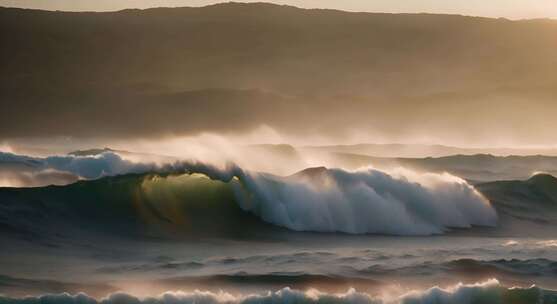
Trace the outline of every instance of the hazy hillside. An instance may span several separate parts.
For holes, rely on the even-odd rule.
[[[540,128],[556,111],[554,99],[557,94],[557,22],[544,20],[518,21],[445,15],[351,13],[329,10],[305,10],[287,6],[230,3],[199,8],[167,8],[100,13],[74,13],[0,8],[0,67],[0,101],[3,110],[0,114],[0,138],[59,135],[114,137],[132,135],[184,134],[201,131],[242,131],[264,124],[290,134],[297,133],[325,132],[334,136],[359,128],[372,129],[379,134],[402,137],[400,122],[416,133],[438,130],[440,138],[458,135],[470,140],[487,132],[499,134],[508,130],[515,136],[537,134],[531,140],[553,138],[549,128]],[[530,121],[513,111],[521,107],[541,119]],[[452,133],[443,129],[447,125],[467,123],[468,127]]]

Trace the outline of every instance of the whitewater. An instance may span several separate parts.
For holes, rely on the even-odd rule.
[[[124,293],[115,293],[99,300],[82,293],[75,295],[66,294],[46,295],[35,297],[16,298],[0,297],[0,304],[55,304],[59,303],[74,304],[217,304],[225,303],[234,304],[287,303],[332,303],[363,304],[418,304],[425,303],[448,304],[461,304],[484,303],[498,304],[509,303],[527,303],[534,304],[555,303],[557,299],[557,292],[541,289],[534,286],[527,288],[518,288],[508,289],[500,285],[498,281],[493,279],[482,283],[470,284],[460,284],[446,289],[434,287],[424,291],[413,291],[400,296],[391,296],[377,297],[351,289],[344,293],[327,293],[314,289],[303,291],[286,288],[277,291],[258,294],[240,295],[235,295],[225,292],[216,293],[203,291],[185,292],[167,292],[155,297],[140,298]]]

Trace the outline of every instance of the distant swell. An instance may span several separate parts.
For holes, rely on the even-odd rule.
[[[444,233],[451,228],[468,228],[474,225],[495,226],[497,222],[497,214],[486,199],[471,186],[459,178],[446,174],[420,174],[408,171],[396,172],[392,175],[370,168],[353,171],[339,169],[313,168],[288,177],[282,177],[264,173],[250,172],[231,164],[224,168],[193,162],[178,162],[161,166],[150,164],[136,164],[123,160],[117,155],[109,153],[94,157],[71,157],[51,159],[50,163],[62,164],[47,169],[68,170],[82,176],[85,169],[88,173],[96,172],[96,166],[101,166],[103,174],[147,173],[180,175],[186,173],[186,179],[170,181],[174,186],[171,193],[164,193],[168,187],[159,187],[154,196],[153,191],[149,192],[149,202],[141,209],[167,222],[172,222],[174,215],[163,207],[170,198],[188,205],[206,199],[202,196],[210,196],[219,201],[211,187],[216,187],[225,191],[233,191],[233,197],[222,196],[221,200],[234,200],[242,210],[255,215],[266,222],[297,231],[326,232],[341,232],[355,234],[427,235]],[[103,187],[113,187],[113,181],[105,183],[95,182],[95,187],[87,188],[88,181],[83,181],[81,186],[70,185],[65,187],[73,189],[70,194],[57,199],[69,200],[68,204],[87,199],[88,195],[99,196]],[[195,187],[184,187],[188,191],[177,190],[182,182],[186,184],[189,174],[201,174],[226,185],[223,190],[223,186],[207,185],[209,189],[202,193]],[[143,181],[136,192],[129,199],[130,203],[145,195],[145,185]],[[219,208],[230,201],[214,202],[213,208]],[[164,183],[166,179],[176,178],[171,176],[158,179],[158,183]],[[118,194],[114,193],[96,201],[106,200]],[[67,191],[54,188],[44,192]]]
[[[555,303],[557,299],[557,292],[546,290],[535,287],[527,288],[508,288],[501,286],[497,280],[491,280],[484,283],[466,285],[462,284],[446,289],[436,287],[423,291],[411,292],[400,296],[378,297],[351,289],[344,293],[326,293],[311,289],[307,291],[294,290],[286,288],[273,292],[259,294],[239,295],[234,295],[224,292],[217,293],[200,291],[190,292],[167,292],[155,297],[140,298],[124,293],[116,293],[100,300],[88,296],[84,294],[71,295],[67,293],[20,298],[0,297],[0,304],[191,304],[218,304],[222,303],[237,304],[282,303],[336,303],[341,304],[345,303],[372,304],[408,304],[431,303],[442,304],[507,303],[526,303],[530,304]]]
[[[386,265],[373,265],[357,271],[362,275],[377,276],[384,276],[388,275],[397,276],[416,276],[431,275],[443,273],[456,275],[467,278],[477,278],[496,277],[500,278],[509,277],[553,277],[557,272],[557,262],[547,259],[532,259],[522,260],[516,259],[504,260],[506,259],[484,261],[467,258],[468,259],[460,259],[439,263],[430,262],[420,263],[413,265],[399,267]]]

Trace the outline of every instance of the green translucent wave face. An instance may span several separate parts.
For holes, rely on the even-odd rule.
[[[39,188],[5,188],[0,190],[0,198],[5,202],[11,202],[16,210],[9,213],[23,212],[34,221],[18,222],[23,217],[12,217],[8,225],[16,229],[31,233],[48,233],[49,229],[69,235],[75,229],[86,232],[120,235],[131,235],[174,238],[207,236],[246,237],[265,230],[274,229],[251,214],[242,210],[236,202],[234,188],[240,189],[238,180],[234,179],[227,183],[210,179],[202,174],[182,175],[130,175],[103,178],[98,180],[84,181],[65,186],[54,186]]]
[[[239,183],[235,179],[228,183],[212,180],[200,174],[161,177],[157,176],[145,177],[140,186],[135,202],[140,215],[149,223],[158,222],[169,228],[182,232],[196,232],[196,234],[208,234],[221,233],[244,234],[240,231],[260,222],[259,220],[239,208],[234,194],[233,183]]]

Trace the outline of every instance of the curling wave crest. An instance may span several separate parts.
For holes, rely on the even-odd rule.
[[[233,190],[236,202],[240,208],[257,216],[265,222],[297,231],[326,232],[340,232],[354,234],[427,235],[444,233],[451,228],[468,228],[472,226],[495,226],[497,222],[497,213],[485,198],[464,180],[448,174],[418,173],[402,169],[389,173],[370,168],[351,171],[341,169],[311,168],[290,176],[281,176],[245,170],[233,164],[222,167],[218,167],[203,163],[179,161],[160,165],[149,163],[136,163],[125,160],[112,153],[105,153],[94,157],[76,157],[70,156],[31,160],[41,165],[41,169],[54,169],[90,177],[124,174],[128,173],[177,175],[202,174],[213,180],[226,183]]]

